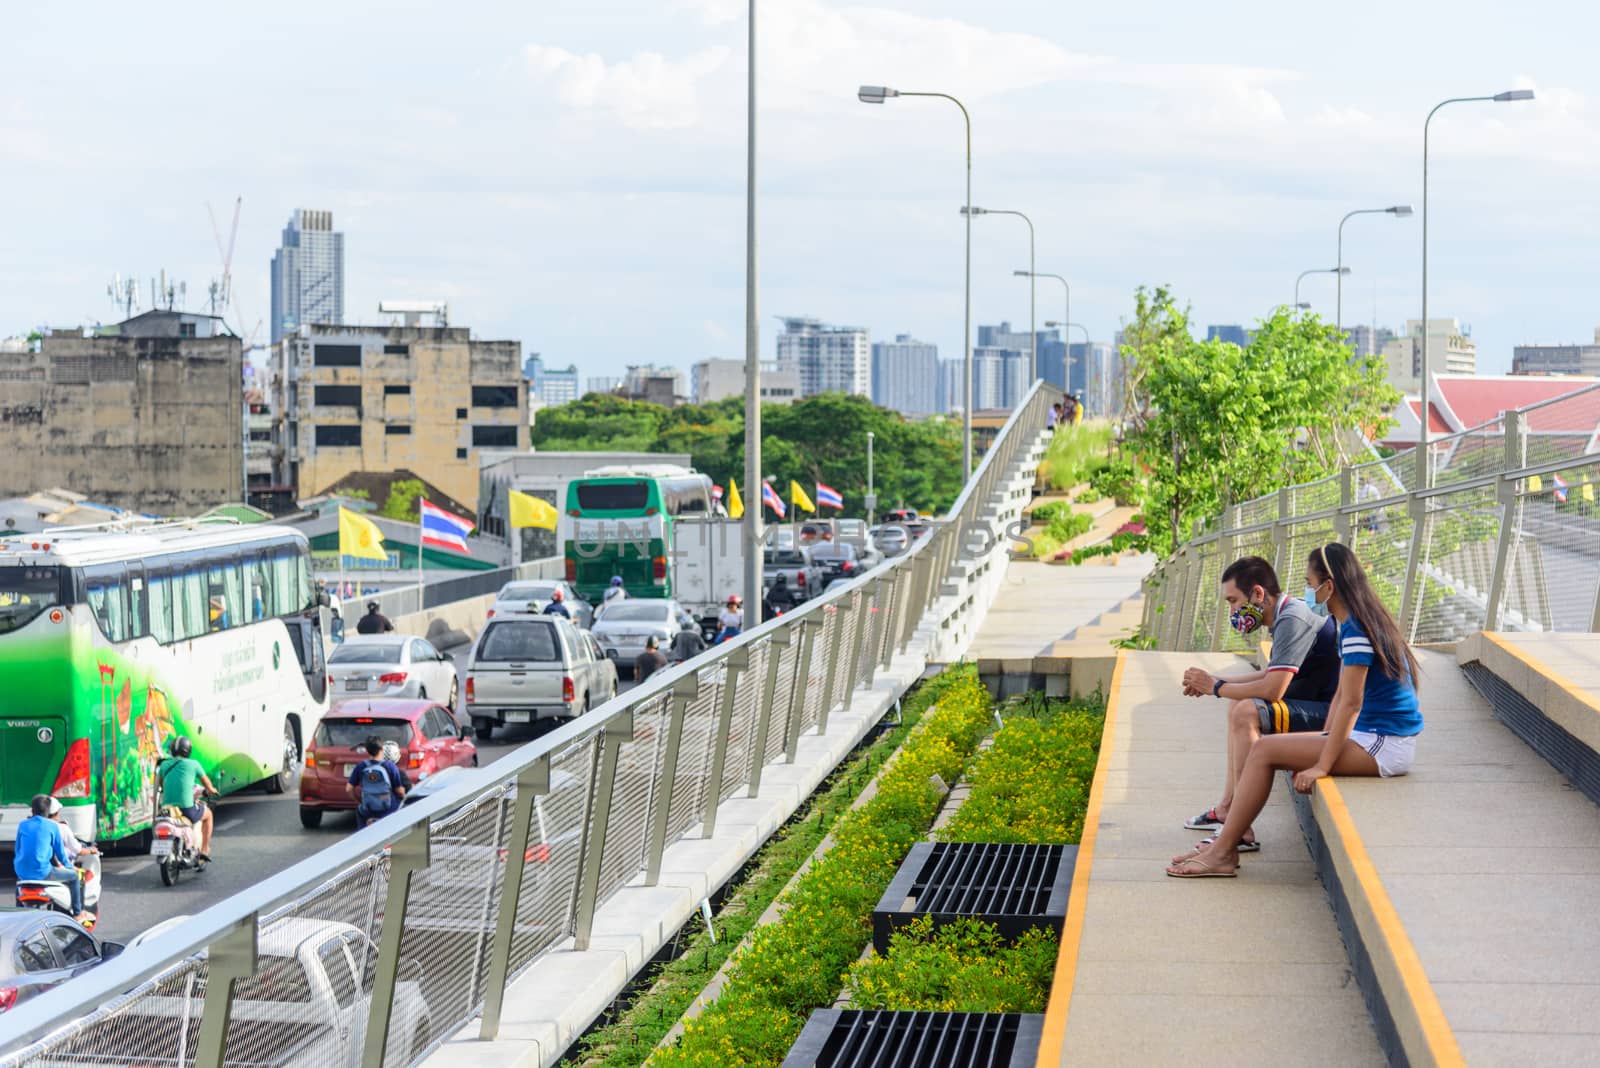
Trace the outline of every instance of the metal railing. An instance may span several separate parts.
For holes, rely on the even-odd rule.
[[[496,593],[509,581],[561,578],[564,572],[564,557],[547,557],[508,567],[464,573],[454,577],[431,581],[421,585],[402,586],[375,594],[356,598],[342,608],[352,624],[361,615],[367,602],[377,601],[380,611],[391,619],[459,601]]]
[[[1320,544],[1337,540],[1350,545],[1413,642],[1452,642],[1481,630],[1600,631],[1600,386],[1589,386],[1430,442],[1429,448],[1345,467],[1336,475],[1234,505],[1202,526],[1204,533],[1183,545],[1146,577],[1142,633],[1165,650],[1243,650],[1247,645],[1227,627],[1227,608],[1217,593],[1222,569],[1239,556],[1258,555],[1272,561],[1285,587],[1297,590],[1309,555]]]
[[[966,543],[1043,432],[1047,407],[1061,394],[1038,382],[1009,420],[947,516],[908,551],[846,585],[709,651],[541,737],[439,794],[369,827],[197,915],[192,920],[0,1016],[0,1068],[39,1064],[413,1064],[480,1015],[479,1036],[496,1037],[507,985],[556,945],[588,948],[596,910],[629,881],[656,883],[666,845],[689,834],[711,837],[722,800],[759,793],[764,765],[794,758],[804,732],[826,732],[829,715],[911,643],[920,622],[963,575],[956,565]]]

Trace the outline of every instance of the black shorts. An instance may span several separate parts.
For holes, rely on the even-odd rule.
[[[205,810],[204,806],[196,805],[197,806],[181,807],[180,810],[184,817],[192,823],[197,825],[202,822]]]
[[[1270,702],[1262,699],[1254,699],[1263,735],[1324,730],[1331,703],[1291,699]]]

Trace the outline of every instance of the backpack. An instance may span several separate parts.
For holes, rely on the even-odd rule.
[[[381,761],[370,759],[364,762],[359,772],[358,780],[360,789],[360,811],[370,813],[387,813],[391,807],[393,785],[390,774]]]

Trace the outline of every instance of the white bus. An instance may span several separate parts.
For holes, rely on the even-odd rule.
[[[218,790],[226,794],[263,782],[271,793],[295,789],[303,750],[327,708],[324,651],[306,537],[286,527],[188,519],[175,522],[141,521],[0,538],[0,835],[11,840],[33,794],[55,794],[75,834],[105,842],[133,837],[135,847],[147,844],[156,798],[155,768],[173,738],[184,734]]]

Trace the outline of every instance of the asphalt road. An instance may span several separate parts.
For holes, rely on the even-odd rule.
[[[300,825],[296,794],[272,795],[255,788],[217,801],[211,866],[202,873],[185,872],[175,887],[163,887],[155,862],[147,855],[103,858],[103,887],[97,935],[113,941],[125,941],[161,921],[176,915],[193,915],[332,844],[355,829],[353,814],[329,816],[318,830],[307,830]],[[489,742],[477,742],[480,765],[486,766],[551,729],[549,724],[501,727]],[[10,904],[13,883],[8,862],[0,889],[0,901]],[[448,649],[462,677],[469,645]],[[626,691],[635,684],[623,678],[619,690]]]

